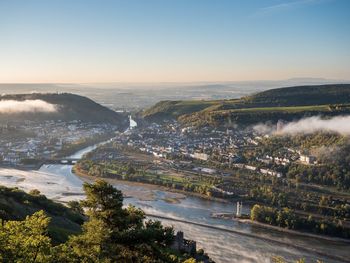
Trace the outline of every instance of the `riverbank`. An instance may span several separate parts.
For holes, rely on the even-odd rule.
[[[39,170],[40,168],[43,164],[44,163],[41,163],[37,165],[16,165],[4,164],[0,164],[0,169],[18,169],[16,170],[26,171]]]
[[[82,142],[75,144],[71,144],[65,148],[60,150],[55,153],[53,159],[62,159],[69,158],[76,153],[81,151],[87,148],[106,142],[114,137],[116,135],[113,133],[108,133],[90,138],[85,138]],[[29,171],[34,170],[38,171],[42,166],[47,163],[44,157],[37,159],[29,159],[25,161],[30,163],[22,163],[14,164],[4,163],[0,162],[0,168],[9,169],[16,169],[24,171]],[[50,159],[52,158],[47,158]]]
[[[232,219],[238,222],[255,226],[260,227],[266,229],[270,229],[281,232],[306,237],[308,237],[320,239],[328,241],[337,242],[349,243],[350,245],[350,239],[341,238],[337,237],[333,237],[324,235],[320,235],[312,233],[306,232],[301,232],[301,231],[284,228],[263,223],[251,220],[252,219],[245,219],[236,218]]]
[[[58,158],[67,158],[67,156],[70,156],[75,154],[75,153],[80,151],[86,148],[90,147],[94,145],[97,145],[104,142],[109,140],[115,136],[115,132],[108,132],[110,133],[106,133],[90,138],[85,138],[80,142],[75,144],[71,144],[57,152],[55,157]]]
[[[134,186],[141,186],[149,190],[160,190],[185,195],[182,197],[178,197],[164,198],[163,201],[174,202],[178,202],[182,199],[187,195],[194,196],[205,199],[211,201],[217,201],[226,203],[230,202],[227,200],[210,197],[196,193],[190,193],[185,191],[168,188],[164,186],[157,185],[131,181],[122,180],[110,178],[101,178],[112,184],[116,184],[121,183],[125,185]],[[341,238],[315,234],[311,233],[288,229],[270,225],[254,221],[249,219],[245,219],[233,218],[233,220],[243,224],[247,224],[261,228],[269,230],[274,230],[279,232],[291,234],[303,237],[309,237],[328,241],[337,242],[349,243],[350,245],[350,240],[348,239]],[[149,201],[154,199],[151,193],[145,195],[144,191],[141,196],[136,190],[135,192],[129,193],[124,197],[127,198],[130,196],[135,197],[141,200]],[[71,170],[84,181],[91,182],[97,179],[96,177],[88,175],[79,171]]]
[[[102,179],[108,181],[109,183],[116,184],[121,183],[132,186],[141,186],[147,188],[151,190],[161,190],[179,194],[197,197],[202,199],[224,203],[232,203],[236,200],[228,201],[230,200],[214,197],[210,197],[206,195],[198,193],[190,192],[189,192],[182,190],[171,188],[164,186],[155,184],[140,182],[123,180],[107,177],[99,177],[91,176],[79,170],[72,168],[72,172],[83,180],[85,179],[89,181],[90,182],[97,179]]]
[[[225,222],[221,221],[217,222],[208,218],[211,211],[223,212],[231,211],[232,205],[223,203],[211,202],[201,198],[189,197],[177,203],[167,204],[165,200],[169,193],[164,193],[157,185],[149,185],[132,182],[126,186],[126,181],[119,181],[114,185],[120,184],[122,191],[130,190],[142,197],[151,191],[155,196],[155,201],[145,202],[136,198],[125,199],[127,203],[144,208],[149,219],[151,215],[169,217],[169,221],[161,220],[172,226],[177,230],[187,233],[198,241],[198,246],[202,248],[218,262],[259,262],[263,259],[267,259],[277,255],[282,256],[292,261],[304,256],[308,262],[314,262],[318,259],[328,262],[347,262],[342,259],[348,258],[348,244],[318,240],[311,238],[306,238],[267,230],[254,228],[247,224],[236,223],[232,221]],[[37,189],[44,194],[59,202],[65,203],[71,200],[78,200],[84,198],[82,191],[82,180],[91,182],[95,177],[86,178],[78,177],[71,172],[72,165],[45,165],[39,172],[33,171],[22,173],[16,170],[3,170],[0,177],[4,177],[3,184],[28,190]],[[25,178],[26,185],[16,182],[16,178]],[[263,237],[279,241],[280,243],[267,242]],[[296,244],[301,248],[296,250],[291,248],[290,244]],[[302,247],[309,248],[309,253],[303,252]],[[190,223],[182,223],[172,218],[180,219]],[[245,236],[244,233],[252,234],[261,237]],[[333,257],[327,255],[335,255],[340,257],[332,261]],[[316,251],[322,252],[325,257],[321,257]],[[5,179],[10,175],[14,175],[13,179]],[[191,223],[203,223],[202,227]],[[214,226],[212,228],[203,225]]]
[[[350,239],[343,238],[339,237],[335,237],[308,232],[304,232],[297,230],[285,228],[251,220],[249,216],[250,215],[247,215],[243,217],[236,217],[235,214],[229,213],[212,213],[212,218],[222,219],[226,220],[230,220],[245,224],[256,226],[260,228],[278,231],[278,232],[287,233],[304,237],[308,237],[320,239],[328,241],[350,243]]]
[[[288,245],[288,246],[305,252],[318,254],[318,255],[322,256],[343,262],[345,262],[350,263],[350,259],[347,257],[340,256],[327,253],[314,249],[296,244],[294,244],[270,238],[256,234],[243,232],[231,229],[205,224],[179,219],[169,217],[150,214],[146,214],[147,216],[155,218],[160,219],[178,222],[182,223],[189,224],[201,227],[209,228],[221,231],[226,232],[237,234],[239,235],[258,239],[278,245]],[[340,241],[336,241],[334,242],[338,242]]]

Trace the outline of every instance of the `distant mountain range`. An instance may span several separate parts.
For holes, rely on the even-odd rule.
[[[196,100],[200,99],[207,100],[218,100],[238,98],[254,93],[269,89],[284,87],[308,85],[320,85],[336,83],[350,83],[350,80],[340,80],[316,78],[294,78],[292,79],[278,80],[234,81],[214,82],[197,82],[149,83],[87,83],[83,84],[73,83],[13,83],[0,83],[0,94],[19,94],[42,93],[53,93],[57,92],[78,94],[90,98],[96,102],[111,109],[133,111],[150,107],[159,101],[168,100]]]
[[[328,84],[322,85],[299,86],[273,89],[257,93],[237,99],[219,100],[171,100],[161,101],[141,113],[145,120],[158,122],[169,119],[177,119],[185,126],[210,126],[233,125],[239,124],[248,125],[260,122],[276,122],[280,119],[288,121],[299,119],[306,116],[332,116],[350,114],[350,84]],[[57,120],[69,121],[80,120],[84,122],[117,124],[121,130],[126,128],[129,124],[128,117],[124,114],[116,112],[93,101],[89,98],[69,93],[34,93],[30,94],[16,94],[0,96],[0,123],[30,120],[34,121]]]
[[[155,121],[162,121],[168,119],[178,119],[183,125],[190,126],[202,126],[209,125],[214,126],[238,124],[252,124],[260,122],[276,122],[280,119],[289,121],[308,116],[322,115],[323,116],[333,116],[343,114],[350,114],[350,84],[329,84],[325,85],[300,86],[272,89],[238,99],[224,100],[204,100],[162,101],[141,113],[146,120]]]
[[[123,114],[114,111],[97,103],[86,97],[68,93],[34,93],[32,94],[17,94],[0,96],[0,122],[22,121],[29,120],[34,121],[57,120],[69,121],[80,120],[84,122],[117,124],[122,129],[126,128],[129,125],[127,116]]]

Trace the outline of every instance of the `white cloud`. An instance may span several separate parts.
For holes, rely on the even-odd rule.
[[[322,119],[318,116],[314,116],[316,117],[311,117],[302,119],[298,121],[288,123],[283,126],[278,132],[284,134],[291,134],[302,133],[309,134],[314,133],[320,131],[335,132],[341,134],[350,134],[350,116],[340,116],[334,117],[330,119]]]
[[[1,100],[0,103],[0,113],[16,113],[37,112],[55,112],[57,109],[56,105],[48,103],[42,100],[26,100],[22,101],[12,100]]]

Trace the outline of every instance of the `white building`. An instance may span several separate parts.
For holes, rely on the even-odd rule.
[[[242,215],[242,210],[243,206],[241,201],[240,203],[238,200],[237,204],[236,215],[236,217],[241,217]]]
[[[207,161],[209,156],[207,155],[209,154],[201,153],[197,153],[197,152],[193,154],[193,158],[201,160]]]
[[[300,155],[300,161],[307,164],[312,164],[316,163],[316,157],[314,156],[304,155]]]

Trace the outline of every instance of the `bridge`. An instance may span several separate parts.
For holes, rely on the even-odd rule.
[[[70,165],[74,165],[77,161],[81,160],[78,158],[53,158],[49,159],[44,159],[43,162],[45,164],[59,164]]]

